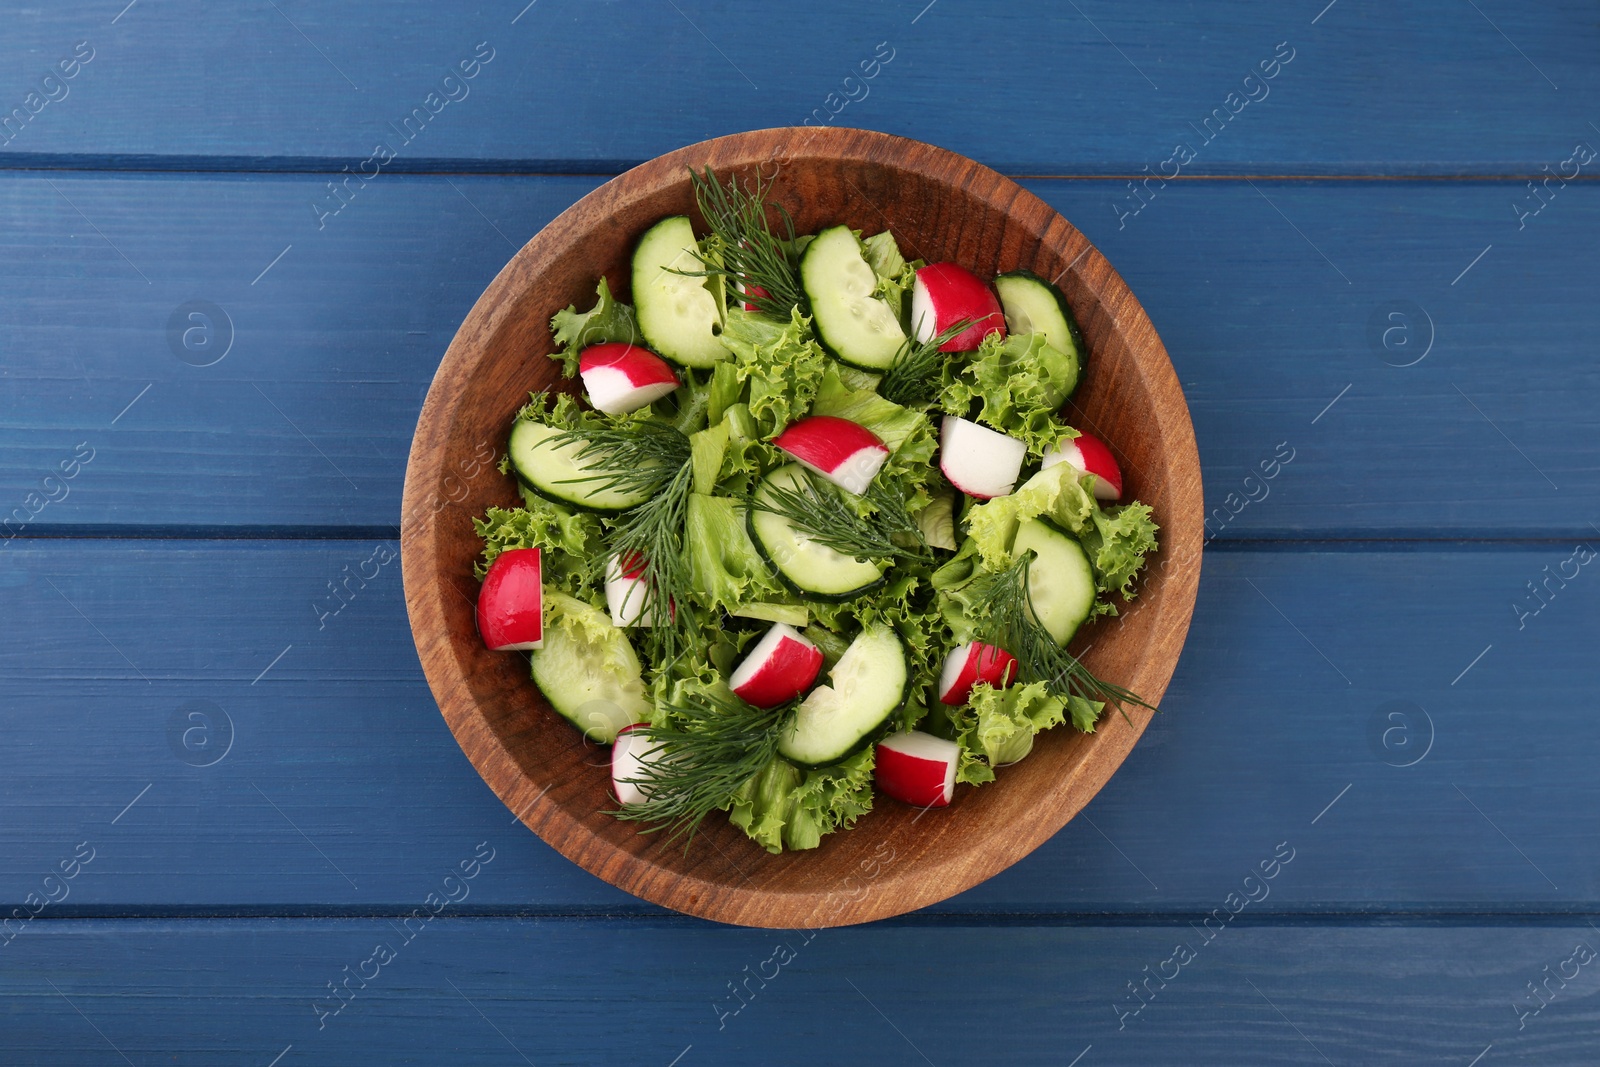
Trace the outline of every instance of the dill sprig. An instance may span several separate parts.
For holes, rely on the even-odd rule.
[[[657,422],[639,421],[606,427],[563,431],[553,439],[558,447],[579,446],[574,460],[589,473],[568,482],[597,483],[599,489],[632,495],[657,493],[671,480],[677,470],[689,461],[691,450],[688,437],[672,426]]]
[[[931,402],[938,397],[945,356],[939,348],[971,326],[973,319],[962,319],[923,343],[908,335],[893,362],[878,384],[878,393],[886,399],[903,406],[918,406]]]
[[[667,725],[650,727],[641,732],[660,747],[660,756],[645,762],[642,777],[626,780],[639,786],[648,798],[644,803],[611,813],[622,820],[650,823],[642,832],[668,831],[668,843],[683,837],[686,850],[703,819],[712,812],[726,807],[737,790],[775,758],[779,740],[794,718],[794,704],[767,709],[757,708],[730,694],[706,693],[703,702],[673,701],[663,702]]]
[[[1010,652],[1017,658],[1022,682],[1042,681],[1055,695],[1113,704],[1126,716],[1125,703],[1156,711],[1155,707],[1123,687],[1101,680],[1057,642],[1037,619],[1032,606],[1028,575],[1033,557],[1031,550],[999,571],[978,577],[981,584],[974,599],[974,614],[988,621],[981,638]]]
[[[765,196],[772,185],[757,178],[742,185],[736,177],[723,186],[708,165],[702,174],[690,168],[691,180],[699,210],[721,246],[716,257],[695,253],[702,265],[701,271],[680,271],[695,276],[723,276],[730,286],[737,285],[745,290],[741,300],[754,306],[759,312],[787,321],[796,307],[804,307],[804,298],[797,270],[787,254],[796,237],[792,218],[782,205],[770,205],[780,220],[781,234],[773,229]]]
[[[606,490],[648,494],[648,500],[614,518],[604,538],[607,553],[623,560],[642,560],[642,578],[647,589],[640,617],[652,620],[644,635],[652,656],[663,671],[688,649],[692,640],[693,614],[687,607],[693,591],[683,540],[688,497],[694,481],[688,437],[669,425],[642,421],[631,425],[564,433],[558,441],[580,444],[575,460],[589,473],[574,481],[597,483]]]
[[[620,559],[642,559],[646,595],[641,617],[652,621],[644,636],[660,670],[665,670],[689,649],[693,636],[693,614],[688,604],[693,591],[683,540],[688,498],[693,482],[692,465],[686,460],[654,497],[622,515],[605,538],[608,549]]]
[[[751,497],[750,506],[783,517],[808,539],[842,554],[862,560],[904,560],[928,563],[933,556],[915,520],[907,512],[903,495],[875,480],[868,488],[865,498],[870,507],[864,516],[833,486],[819,484],[816,476],[802,467],[795,485],[783,485],[769,478]]]

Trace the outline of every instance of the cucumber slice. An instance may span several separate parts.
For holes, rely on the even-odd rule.
[[[1009,333],[1014,335],[1043,334],[1048,345],[1072,359],[1074,369],[1070,382],[1063,382],[1063,395],[1070,395],[1081,378],[1087,354],[1081,333],[1064,297],[1056,286],[1028,270],[1018,270],[997,276],[994,283],[1001,302]]]
[[[873,295],[878,279],[862,254],[860,242],[850,229],[842,225],[823,230],[806,248],[800,262],[800,278],[813,314],[817,336],[824,346],[842,361],[867,370],[882,371],[891,366],[906,337],[890,305]]]
[[[893,628],[879,624],[862,630],[830,671],[830,684],[817,687],[801,702],[792,725],[779,741],[778,753],[797,763],[814,766],[835,762],[853,753],[874,736],[904,700],[908,674],[903,646]]]
[[[721,329],[722,308],[704,278],[674,272],[703,270],[703,263],[694,255],[697,246],[688,216],[671,216],[656,224],[641,237],[634,254],[632,266],[632,291],[639,327],[650,350],[682,366],[704,368],[728,357],[729,352],[717,339]]]
[[[797,590],[820,599],[842,600],[854,597],[884,581],[883,571],[875,564],[858,560],[817,543],[795,529],[785,517],[752,505],[748,510],[748,529],[757,548],[785,582]],[[768,485],[802,491],[806,487],[808,475],[799,464],[789,464],[773,470],[756,489],[752,499],[759,504]]]
[[[1061,646],[1065,646],[1092,611],[1096,593],[1093,571],[1087,556],[1077,541],[1053,526],[1035,518],[1020,524],[1013,543],[1014,556],[1030,550],[1036,554],[1029,567],[1028,583],[1030,601],[1036,619]]]
[[[532,677],[552,707],[597,743],[610,744],[623,727],[649,718],[652,708],[643,684],[639,659],[623,630],[612,626],[609,615],[588,604],[546,588],[546,622],[543,647],[530,653]]]
[[[520,481],[534,492],[556,503],[585,510],[609,513],[625,510],[643,503],[650,498],[648,493],[630,493],[601,487],[600,481],[585,480],[587,472],[577,457],[584,446],[581,442],[558,443],[556,439],[564,431],[524,418],[514,424],[508,443],[508,452],[512,467]]]

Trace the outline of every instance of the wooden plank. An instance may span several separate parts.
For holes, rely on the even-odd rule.
[[[8,945],[0,992],[7,1007],[7,1047],[18,1063],[83,1065],[164,1061],[267,1064],[494,1062],[499,1063],[805,1064],[818,1063],[1304,1064],[1397,1062],[1578,1064],[1591,1061],[1598,934],[1587,924],[1377,927],[1269,926],[1238,919],[1209,936],[1187,924],[906,928],[890,924],[801,935],[675,923],[457,919],[446,912],[405,932],[396,919],[36,922]],[[477,878],[495,878],[496,859]]]
[[[596,183],[594,178],[390,177],[365,191],[319,231],[310,203],[324,184],[310,176],[226,178],[23,176],[0,176],[0,278],[12,296],[0,309],[0,516],[35,509],[30,530],[393,529],[411,431],[433,370],[456,325],[514,248]],[[1160,330],[1185,385],[1199,437],[1214,533],[1223,538],[1305,536],[1587,536],[1600,470],[1596,373],[1573,345],[1600,325],[1586,278],[1565,266],[1587,253],[1600,229],[1600,191],[1571,184],[1518,228],[1515,182],[1169,183],[1130,218],[1121,182],[1029,182],[1090,235],[1131,283]],[[66,491],[40,485],[83,442],[95,453]],[[221,307],[232,330],[184,317],[196,299]],[[230,332],[233,345],[217,363],[207,361]],[[1272,480],[1260,468],[1292,455]]]
[[[1158,717],[1121,770],[1081,817],[1018,866],[940,908],[948,913],[1204,913],[1284,840],[1300,855],[1258,910],[1281,913],[1411,910],[1433,913],[1594,910],[1600,891],[1589,845],[1600,832],[1600,790],[1587,770],[1600,756],[1592,715],[1590,651],[1600,636],[1593,577],[1565,543],[1479,550],[1209,552],[1189,645]],[[153,910],[368,913],[419,901],[465,848],[490,838],[501,858],[467,905],[487,911],[635,911],[638,903],[572,867],[513,821],[457,750],[420,675],[403,610],[397,564],[374,542],[17,540],[0,561],[9,616],[22,621],[0,653],[0,688],[13,710],[0,754],[0,793],[11,816],[0,829],[0,898],[19,902],[76,842],[89,840],[99,855],[61,907],[63,914],[147,914]],[[377,572],[326,618],[329,581]],[[1525,583],[1550,581],[1539,611]]]
[[[1536,173],[1594,134],[1584,103],[1600,91],[1591,11],[1579,0],[1522,10],[1501,0],[1474,8],[1438,0],[1405,8],[1309,2],[1269,13],[1243,2],[1145,10],[1026,3],[995,10],[955,1],[906,0],[868,7],[829,0],[770,19],[749,19],[728,3],[656,4],[619,17],[612,8],[511,4],[469,14],[295,1],[242,8],[220,26],[196,0],[99,10],[45,6],[18,20],[0,47],[4,113],[21,106],[0,152],[13,165],[356,168],[383,141],[400,153],[388,168],[611,171],[718,133],[819,121],[869,127],[929,140],[1018,174],[1136,174],[1171,158],[1175,143],[1194,147],[1186,173]],[[40,83],[81,42],[92,57],[69,81]],[[952,83],[952,67],[1004,87],[1004,99]],[[492,54],[469,81],[443,83],[451,67]],[[420,107],[424,118],[408,141],[395,128]]]

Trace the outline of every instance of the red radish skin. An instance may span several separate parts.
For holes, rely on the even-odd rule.
[[[958,706],[967,703],[975,683],[985,682],[996,688],[1006,688],[1016,680],[1017,662],[1014,656],[1002,648],[982,642],[974,641],[959,646],[951,651],[946,660],[941,677],[939,699],[947,705]]]
[[[609,342],[587,348],[580,357],[579,372],[593,408],[608,414],[623,414],[644,406],[680,387],[680,382],[676,374],[666,362],[648,349],[620,342]]]
[[[790,625],[779,623],[772,626],[730,676],[730,687],[740,698],[757,707],[773,707],[797,698],[811,686],[821,669],[824,659],[822,651]]]
[[[956,743],[919,731],[893,734],[877,744],[875,755],[875,779],[878,786],[888,796],[918,807],[941,807],[949,805],[953,796],[960,750]]]
[[[613,791],[620,803],[625,806],[639,805],[649,799],[649,791],[637,783],[639,779],[647,777],[649,768],[663,747],[643,732],[649,728],[649,723],[636,723],[620,729],[613,743],[611,769]]]
[[[989,499],[1010,494],[1020,474],[1027,450],[1023,442],[971,421],[945,415],[941,428],[940,466],[947,479],[959,490],[977,499]]]
[[[1064,461],[1080,472],[1095,475],[1094,494],[1100,500],[1117,500],[1122,495],[1123,487],[1122,473],[1110,448],[1099,439],[1086,434],[1080,434],[1077,438],[1066,440],[1046,451],[1042,459],[1041,468],[1046,469]]]
[[[864,493],[890,453],[888,449],[874,433],[858,423],[834,416],[813,415],[797,420],[772,439],[772,444],[789,454],[805,466],[857,496]]]
[[[991,288],[974,274],[955,263],[943,262],[927,265],[916,272],[913,289],[911,318],[916,341],[926,342],[963,319],[972,320],[972,324],[940,346],[940,351],[949,353],[975,350],[988,334],[997,333],[1003,338],[1006,334],[1005,320],[999,300]]]
[[[531,650],[542,647],[543,623],[542,561],[539,548],[506,549],[496,557],[485,576],[476,604],[476,619],[479,632],[487,648],[494,651]]]
[[[741,308],[746,311],[760,311],[759,306],[751,301],[770,297],[768,291],[758,285],[735,282],[735,291],[745,298],[741,303]]]

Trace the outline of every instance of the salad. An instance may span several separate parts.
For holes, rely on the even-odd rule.
[[[908,261],[890,231],[867,236],[840,224],[802,236],[760,183],[721,182],[709,169],[691,179],[708,232],[698,235],[689,216],[665,217],[642,235],[632,256],[630,306],[600,277],[594,306],[553,316],[554,359],[579,389],[535,393],[514,419],[500,469],[517,479],[523,506],[490,509],[474,525],[484,543],[477,620],[488,648],[529,652],[532,676],[551,706],[595,743],[611,745],[615,815],[686,840],[716,811],[770,851],[812,848],[871,809],[878,794],[920,807],[944,806],[1028,755],[1039,732],[1060,725],[1091,732],[1108,705],[1149,704],[1093,674],[1066,648],[1080,627],[1136,595],[1135,579],[1157,540],[1149,506],[1121,500],[1124,482],[1110,447],[1064,423],[1059,413],[1086,371],[1089,354],[1066,301],[1052,283],[1020,269],[986,282],[958,264]]]

